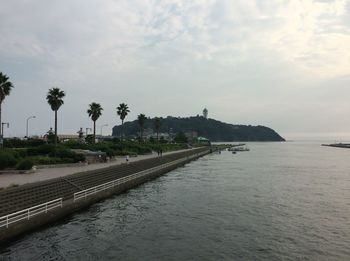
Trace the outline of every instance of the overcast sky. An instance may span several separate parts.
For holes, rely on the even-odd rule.
[[[30,121],[30,134],[44,134],[54,123],[54,115],[45,99],[48,89],[57,86],[66,92],[65,103],[59,112],[59,134],[75,133],[78,129],[93,126],[86,113],[89,102],[100,102],[105,111],[96,125],[109,124],[104,129],[105,134],[110,134],[112,125],[120,124],[115,108],[123,101],[129,105],[131,112],[126,120],[134,120],[139,113],[144,113],[148,116],[190,116],[200,114],[204,107],[208,108],[210,118],[236,124],[264,125],[274,129],[286,138],[315,135],[345,136],[350,130],[350,1],[340,0],[255,0],[166,0],[162,1],[134,0],[62,0],[58,1],[38,0],[0,0],[0,71],[8,75],[15,87],[3,105],[3,120],[10,122],[10,128],[5,130],[5,135],[17,136],[25,134],[26,118],[34,114],[37,118]]]

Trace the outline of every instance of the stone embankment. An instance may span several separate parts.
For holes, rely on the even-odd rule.
[[[87,207],[96,202],[113,194],[118,194],[178,167],[188,162],[211,152],[211,149],[206,147],[170,154],[162,157],[152,158],[96,170],[78,173],[71,175],[44,181],[7,189],[0,192],[0,243],[29,231],[58,220],[65,216],[83,208]],[[29,208],[40,205],[33,210]],[[47,204],[45,203],[53,201],[53,203]]]

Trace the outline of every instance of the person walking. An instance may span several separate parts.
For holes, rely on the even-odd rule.
[[[126,155],[126,159],[125,157],[126,161],[126,164],[129,164],[129,155]]]

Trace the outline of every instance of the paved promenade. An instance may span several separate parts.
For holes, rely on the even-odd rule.
[[[117,157],[117,160],[106,163],[101,163],[91,164],[83,166],[67,167],[40,169],[36,170],[34,173],[26,174],[0,174],[0,188],[6,187],[14,184],[19,185],[23,185],[23,184],[46,180],[59,177],[65,176],[76,173],[81,172],[99,169],[108,167],[122,164],[126,162],[125,157]],[[130,157],[129,162],[139,161],[145,159],[158,157],[157,152],[152,154],[144,155],[140,155],[136,157]],[[185,151],[189,151],[189,149],[184,150],[180,150],[169,152],[163,153],[163,155],[168,155],[174,153]]]

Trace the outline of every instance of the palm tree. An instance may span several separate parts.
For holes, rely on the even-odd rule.
[[[65,96],[65,92],[56,87],[53,87],[51,90],[50,88],[47,94],[46,99],[51,108],[55,113],[55,137],[54,141],[55,147],[57,144],[57,112],[59,109],[64,103],[63,99]]]
[[[145,122],[147,118],[146,118],[145,114],[139,114],[138,117],[138,123],[140,127],[140,140],[142,143],[143,139],[143,131]]]
[[[0,73],[0,126],[2,125],[1,116],[1,110],[2,104],[5,98],[5,97],[9,95],[13,87],[13,84],[9,81],[9,77],[1,72]],[[0,132],[1,146],[2,148],[3,140],[3,134],[1,129],[0,127]]]
[[[157,141],[159,141],[159,129],[160,131],[161,123],[160,118],[156,117],[154,121],[154,127],[156,131],[157,135]]]
[[[121,103],[117,108],[117,113],[120,117],[120,118],[122,121],[122,125],[121,130],[122,128],[121,135],[121,141],[123,138],[123,126],[125,117],[127,116],[130,111],[127,104],[123,103]]]
[[[91,118],[94,124],[93,131],[93,143],[95,143],[96,129],[96,122],[98,118],[102,115],[102,111],[103,109],[100,104],[94,102],[89,105],[89,109],[87,111],[88,114]]]

